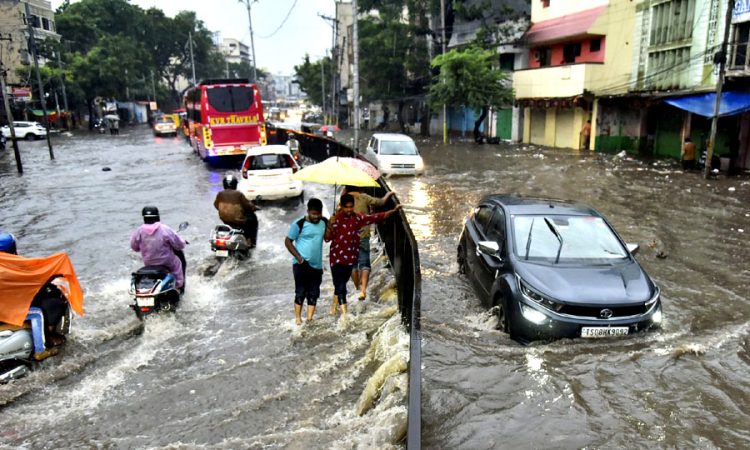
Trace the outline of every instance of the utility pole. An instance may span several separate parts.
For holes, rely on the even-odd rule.
[[[57,51],[58,68],[60,72],[59,78],[61,83],[64,103],[64,107],[66,112],[66,125],[69,131],[71,128],[71,123],[70,119],[71,117],[71,113],[69,109],[68,104],[65,85],[60,52]]]
[[[225,59],[225,78],[229,79],[229,71],[228,60]]]
[[[27,21],[29,36],[29,47],[31,51],[35,66],[42,110],[44,117],[44,121],[50,158],[54,160],[54,154],[50,139],[49,126],[49,120],[46,107],[44,90],[41,78],[36,51],[35,38],[32,20],[32,16],[30,12],[29,4],[28,1],[25,5],[25,10]]]
[[[717,82],[715,110],[713,115],[707,154],[704,170],[704,179],[708,179],[711,172],[711,162],[713,154],[720,110],[721,100],[725,75],[725,70],[727,58],[727,47],[730,31],[733,8],[736,2],[728,1],[726,14],[724,35],[720,50],[719,73],[719,78]]]
[[[326,112],[325,88],[324,72],[324,57],[320,60],[321,70],[321,84],[322,102],[321,100],[324,122],[327,126],[328,122]]]
[[[190,31],[189,33],[189,46],[191,62],[192,70],[192,82],[193,86],[196,86],[195,63],[194,64],[193,46],[192,34]]]
[[[441,9],[442,43],[442,53],[445,54],[446,52],[446,38],[445,13],[445,0],[441,0]],[[444,144],[447,144],[447,106],[445,103],[443,106],[443,132]]]
[[[252,27],[251,6],[251,0],[237,0],[241,3],[245,4],[247,8],[249,25],[249,29],[251,41],[251,46],[253,63],[252,67],[253,83],[257,83],[256,62],[256,57],[254,47],[254,36]]]
[[[336,46],[336,41],[338,26],[338,22],[336,18],[327,16],[319,13],[318,15],[327,22],[331,23],[329,24],[332,28],[331,64],[331,95],[330,118],[329,123],[333,124],[334,122],[336,89],[335,65],[335,61],[337,53]]]
[[[23,174],[23,169],[21,157],[16,137],[14,126],[14,119],[10,107],[10,103],[8,97],[8,93],[5,81],[6,72],[2,60],[0,60],[0,87],[2,92],[6,114],[8,120],[11,137],[17,168],[19,174]],[[0,37],[0,41],[13,41],[10,35],[6,38]]]
[[[354,145],[356,154],[359,154],[359,130],[360,126],[359,95],[359,66],[358,43],[358,13],[357,0],[352,0],[353,16],[353,55],[354,59],[353,66],[353,74],[354,114],[354,137],[355,141]]]
[[[152,88],[153,101],[155,102],[157,101],[156,96],[155,86],[154,79],[154,73],[152,69],[150,72]]]

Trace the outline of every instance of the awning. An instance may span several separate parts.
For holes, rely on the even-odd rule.
[[[607,5],[545,21],[534,23],[524,36],[525,42],[529,45],[536,45],[544,43],[549,43],[587,35],[589,30],[606,9]]]
[[[713,117],[715,111],[716,93],[710,93],[708,94],[695,95],[663,100],[667,103],[684,110],[706,117]],[[721,117],[739,114],[750,110],[750,92],[736,91],[731,91],[727,92],[723,92],[721,97],[720,112],[719,116]]]
[[[58,118],[58,114],[56,110],[47,111],[47,115],[50,121],[55,122]],[[39,117],[43,117],[43,111],[32,108],[28,106],[25,108],[35,116]],[[60,114],[63,118],[69,114],[63,109],[60,110]]]

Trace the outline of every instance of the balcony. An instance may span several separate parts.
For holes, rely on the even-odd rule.
[[[604,71],[604,63],[582,63],[522,70],[514,72],[513,84],[517,99],[532,98],[561,98],[578,96],[586,92],[595,92],[602,89],[607,89],[607,93],[611,95],[618,94],[618,90],[627,91],[627,78],[620,80],[610,74],[608,79]],[[605,83],[617,88],[608,89]]]

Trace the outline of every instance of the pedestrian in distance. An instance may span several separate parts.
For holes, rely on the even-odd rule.
[[[589,149],[590,143],[591,133],[592,123],[591,125],[591,120],[587,120],[586,125],[585,123],[581,130],[581,134],[583,138],[583,148],[585,149]]]
[[[112,131],[114,135],[119,135],[119,121],[117,120],[113,120],[112,123]]]
[[[322,248],[324,238],[329,221],[322,215],[323,205],[319,199],[313,198],[308,201],[307,208],[307,214],[295,221],[291,226],[285,239],[285,246],[292,255],[293,273],[295,284],[295,309],[296,325],[302,325],[301,315],[303,304],[307,299],[307,323],[312,322],[315,309],[320,292],[323,271]]]
[[[334,289],[334,298],[331,309],[331,314],[336,314],[340,303],[343,314],[347,314],[347,304],[346,300],[347,290],[346,285],[359,258],[360,230],[368,225],[382,222],[401,209],[403,205],[398,205],[393,210],[383,213],[368,215],[359,214],[354,211],[355,199],[351,194],[343,194],[340,201],[341,211],[330,219],[325,236],[326,242],[331,242],[330,253],[330,260]]]
[[[690,140],[692,139],[686,136],[685,141],[682,150],[681,154],[682,164],[683,171],[694,170],[696,165],[696,145]]]
[[[359,252],[358,260],[352,271],[352,279],[356,288],[360,291],[359,300],[365,300],[367,293],[367,288],[371,271],[370,248],[370,239],[372,232],[372,226],[368,225],[363,227],[360,233]],[[358,214],[366,215],[371,213],[371,207],[376,207],[383,206],[394,194],[394,192],[388,192],[383,198],[377,198],[361,192],[359,187],[355,186],[346,186],[344,193],[354,196],[354,212]]]

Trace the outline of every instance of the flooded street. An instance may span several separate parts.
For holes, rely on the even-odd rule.
[[[682,174],[676,161],[631,159],[569,150],[546,150],[529,146],[455,144],[447,148],[436,142],[417,142],[426,164],[426,175],[416,178],[393,178],[388,181],[404,203],[419,245],[423,282],[423,405],[423,448],[463,449],[539,448],[746,448],[750,446],[750,380],[750,295],[750,246],[746,245],[750,226],[750,183],[747,177],[705,181],[698,173]],[[466,277],[457,274],[456,247],[463,220],[482,197],[497,192],[580,200],[604,214],[626,242],[641,244],[637,260],[661,288],[665,320],[663,330],[604,340],[568,340],[522,347],[495,329],[497,320],[481,307]]]
[[[382,259],[374,265],[370,299],[362,303],[350,298],[350,316],[339,321],[328,314],[333,291],[329,270],[325,272],[315,324],[298,328],[294,323],[291,257],[282,243],[291,223],[303,215],[306,208],[296,202],[262,202],[258,247],[249,261],[228,261],[219,267],[208,245],[209,232],[219,220],[212,203],[226,172],[236,173],[239,162],[215,168],[200,161],[182,139],[155,139],[146,127],[124,128],[119,137],[86,133],[54,139],[56,160],[50,162],[45,141],[20,143],[26,174],[17,176],[12,151],[0,152],[0,196],[2,200],[1,230],[16,234],[20,255],[40,257],[63,251],[69,254],[85,292],[84,317],[74,317],[72,333],[61,353],[42,362],[30,376],[0,387],[0,448],[112,448],[311,448],[349,449],[356,448],[395,448],[406,427],[406,374],[392,374],[381,396],[367,386],[377,366],[399,353],[408,355],[408,336],[400,325],[390,271]],[[130,274],[141,266],[140,256],[129,249],[130,234],[142,223],[141,208],[149,203],[158,206],[163,222],[175,229],[182,220],[191,222],[183,235],[188,241],[186,294],[175,314],[149,318],[142,324],[128,306]],[[317,196],[331,205],[332,187],[312,184],[305,186],[306,198]],[[374,243],[373,261],[380,252]]]

